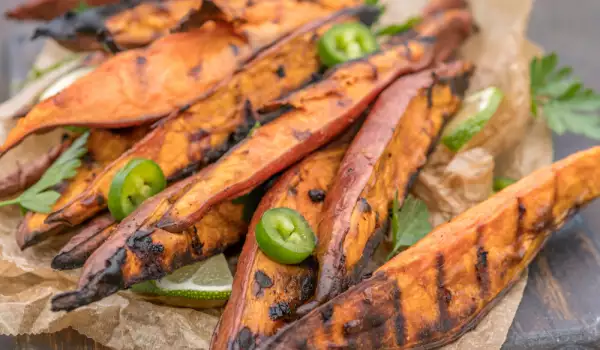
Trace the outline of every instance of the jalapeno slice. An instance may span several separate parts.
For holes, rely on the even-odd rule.
[[[259,247],[268,257],[277,262],[284,264],[297,264],[303,261],[311,255],[316,245],[316,238],[314,233],[307,222],[301,214],[294,210],[287,208],[274,208],[265,212],[256,226],[255,231],[256,239]]]
[[[368,27],[361,23],[345,23],[335,25],[324,34],[319,41],[318,46],[318,50],[321,62],[327,67],[331,67],[340,63],[359,58],[374,52],[378,50],[378,44],[376,38]]]
[[[166,186],[166,179],[160,167],[152,160],[137,158],[139,159],[133,159],[116,174],[112,181],[108,197],[108,206],[112,216],[117,220],[122,220],[136,209],[145,200],[163,190]]]

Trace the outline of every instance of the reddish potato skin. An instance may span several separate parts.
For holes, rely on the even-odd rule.
[[[319,242],[316,253],[320,268],[315,300],[302,308],[304,314],[308,309],[328,300],[362,279],[364,268],[386,232],[391,203],[397,195],[400,207],[409,192],[414,180],[437,141],[445,122],[458,110],[473,71],[473,65],[463,62],[456,62],[433,69],[402,77],[382,93],[359,132],[350,145],[326,201],[322,220],[319,226]]]
[[[161,38],[145,48],[124,51],[110,58],[95,70],[56,95],[38,104],[13,128],[0,148],[0,156],[21,142],[28,135],[67,125],[106,128],[122,128],[155,121],[213,94],[218,84],[228,78],[256,54],[295,29],[314,20],[327,17],[339,9],[358,4],[359,0],[341,0],[327,6],[320,3],[296,0],[285,0],[275,2],[267,1],[247,12],[247,18],[239,23],[216,21],[186,32],[175,33]],[[271,9],[268,13],[260,9]]]
[[[298,265],[282,265],[268,258],[259,248],[256,241],[254,229],[264,212],[272,208],[284,207],[296,210],[304,217],[315,232],[321,218],[322,200],[317,200],[309,195],[309,191],[321,191],[326,194],[338,168],[347,146],[347,142],[340,145],[333,145],[311,155],[283,174],[263,198],[253,217],[243,249],[239,258],[232,293],[213,336],[211,345],[212,349],[234,349],[237,343],[246,335],[256,343],[261,339],[271,336],[286,323],[285,318],[291,316],[297,306],[307,301],[314,291],[313,287],[316,279],[317,267],[312,257]]]
[[[27,0],[22,4],[5,12],[5,16],[8,18],[18,20],[50,20],[66,13],[67,11],[75,9],[79,4],[81,0]],[[88,0],[85,2],[91,6],[98,6],[110,4],[115,4],[120,2],[120,0]]]
[[[450,343],[475,326],[509,288],[517,281],[553,231],[557,229],[582,206],[600,195],[600,146],[575,154],[550,166],[537,171],[455,218],[451,221],[438,227],[415,245],[398,255],[374,272],[373,276],[327,302],[284,329],[257,348],[262,349],[327,349],[332,347],[379,348],[393,349],[434,348]]]

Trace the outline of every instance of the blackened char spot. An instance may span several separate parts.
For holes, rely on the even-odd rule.
[[[263,289],[265,289],[269,288],[273,286],[273,282],[271,278],[263,272],[259,270],[257,271],[256,271],[254,276],[255,280],[254,293],[257,297],[258,296],[262,295]]]
[[[315,203],[319,203],[324,201],[326,194],[326,193],[324,190],[320,189],[312,189],[308,191],[308,195],[311,201]]]
[[[303,141],[309,138],[312,134],[310,130],[301,131],[294,129],[293,130],[293,136],[299,141]]]
[[[332,304],[329,303],[322,306],[320,312],[321,318],[323,323],[326,324],[331,318],[333,314],[334,309]]]
[[[97,195],[95,198],[95,200],[98,206],[103,206],[105,203],[105,198],[101,195]]]
[[[143,56],[137,56],[136,59],[136,63],[138,66],[142,66],[146,64],[147,63],[147,59]]]
[[[200,240],[197,233],[197,229],[196,226],[192,226],[192,232],[190,233],[191,237],[191,244],[192,248],[196,253],[197,254],[201,256],[202,254],[203,244]]]
[[[188,75],[189,76],[194,79],[198,79],[202,71],[203,67],[202,63],[199,63],[199,64],[193,67],[189,70]]]
[[[280,78],[285,78],[286,76],[286,71],[284,66],[283,65],[279,65],[276,71],[277,76]]]
[[[232,51],[233,55],[237,57],[239,54],[239,49],[237,45],[233,44],[230,43],[229,46]]]
[[[269,318],[274,321],[279,319],[285,317],[289,316],[291,314],[291,310],[289,304],[285,302],[279,302],[274,304],[269,307]]]
[[[358,208],[361,213],[368,213],[372,212],[372,208],[368,202],[364,197],[360,197],[359,200],[358,204]]]
[[[199,168],[199,164],[197,163],[193,163],[177,171],[167,178],[167,182],[170,183],[176,182],[186,178],[189,176],[193,175]]]
[[[153,243],[152,239],[150,235],[153,231],[138,230],[127,240],[127,244],[131,249],[133,251],[137,253],[148,254],[148,253],[155,254],[161,254],[164,250],[164,246],[161,244]]]
[[[289,185],[288,188],[288,194],[292,196],[296,196],[297,194],[297,188],[292,185]]]
[[[308,300],[313,296],[315,289],[316,282],[315,279],[315,275],[310,274],[304,276],[300,283],[300,287],[301,289],[300,294],[300,298],[303,302]]]
[[[475,268],[476,268],[476,278],[480,288],[480,294],[481,298],[486,298],[488,294],[490,285],[490,280],[488,268],[488,262],[487,257],[488,253],[485,249],[482,243],[483,227],[481,225],[477,227],[477,260]]]
[[[402,293],[397,284],[394,284],[393,299],[394,315],[395,315],[394,319],[395,341],[397,346],[401,347],[405,344],[406,330],[406,321],[403,313],[402,306]]]
[[[248,327],[243,327],[238,333],[235,339],[234,343],[234,349],[245,350],[250,350],[256,347],[255,337],[252,333]]]
[[[419,42],[427,44],[432,44],[436,42],[437,40],[438,39],[434,36],[418,36],[417,39]]]
[[[294,110],[294,106],[290,104],[284,104],[275,109],[263,109],[258,111],[259,115],[259,121],[263,124],[265,124],[276,119],[281,116],[293,110]]]
[[[198,142],[209,135],[210,135],[208,132],[202,129],[200,129],[188,135],[188,139],[190,143]]]
[[[449,310],[449,306],[452,297],[451,293],[445,286],[444,260],[445,260],[443,253],[437,253],[436,258],[437,280],[437,297],[439,313],[439,320],[438,327],[440,332],[445,332],[452,328],[453,320],[450,314]]]

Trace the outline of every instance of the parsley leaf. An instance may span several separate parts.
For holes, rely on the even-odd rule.
[[[88,9],[92,8],[91,6],[86,3],[86,1],[82,0],[80,0],[77,6],[72,10],[76,13],[81,13],[88,10]]]
[[[517,182],[517,180],[511,178],[505,177],[498,177],[493,179],[493,190],[494,192],[498,192],[511,185]]]
[[[86,143],[89,136],[89,132],[87,132],[74,141],[72,145],[50,166],[42,176],[39,181],[26,190],[19,196],[13,199],[2,202],[0,202],[0,207],[10,205],[19,204],[21,208],[41,213],[47,213],[51,212],[52,207],[60,197],[60,194],[51,189],[64,180],[74,177],[77,173],[77,169],[81,164],[80,158],[87,153]]]
[[[391,36],[400,34],[405,32],[411,29],[422,21],[422,17],[416,16],[410,18],[403,23],[390,25],[377,30],[376,35],[379,36]]]
[[[600,109],[600,95],[590,89],[585,88],[580,80],[572,77],[573,71],[571,67],[558,67],[558,56],[554,53],[539,58],[534,58],[530,63],[532,110],[534,116],[543,116],[551,129],[559,135],[568,132],[584,135],[595,140],[600,140],[600,117],[598,113]]]
[[[430,214],[426,205],[424,202],[410,195],[406,198],[402,207],[400,208],[397,195],[393,202],[391,225],[392,235],[393,249],[387,259],[390,259],[401,251],[411,246],[429,233],[432,229],[429,219]]]

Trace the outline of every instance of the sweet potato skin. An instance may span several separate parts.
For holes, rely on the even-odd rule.
[[[22,4],[5,12],[5,16],[8,18],[18,20],[50,20],[76,8],[80,2],[79,0],[28,0]],[[120,0],[86,0],[86,3],[92,6],[98,6],[110,4],[115,4],[120,2]]]
[[[255,123],[254,109],[290,92],[306,83],[319,69],[319,62],[315,40],[335,23],[353,19],[356,11],[347,9],[324,20],[306,26],[291,34],[276,45],[258,56],[246,65],[245,69],[217,88],[214,94],[192,105],[189,109],[159,125],[129,151],[107,167],[85,191],[63,208],[50,216],[50,221],[65,221],[72,225],[77,225],[104,208],[112,179],[116,172],[132,159],[139,157],[154,160],[161,168],[168,179],[174,180],[192,173],[215,161],[243,137]]]
[[[211,349],[234,349],[240,332],[248,334],[256,342],[265,337],[271,336],[284,325],[284,318],[292,314],[297,306],[308,300],[314,291],[317,268],[312,258],[299,265],[284,265],[274,262],[261,252],[256,242],[254,228],[264,212],[271,208],[284,207],[291,208],[301,213],[315,232],[320,219],[323,202],[312,199],[308,191],[327,191],[336,173],[348,144],[343,144],[318,151],[287,171],[267,193],[263,198],[254,216],[241,254],[239,258],[232,293],[212,340]],[[257,274],[262,280],[271,281],[265,284],[257,281]]]
[[[195,183],[185,190],[184,194],[157,220],[157,226],[173,232],[184,229],[200,218],[211,205],[235,196],[254,187],[267,177],[285,168],[334,137],[347,127],[385,87],[401,75],[417,71],[430,65],[438,57],[438,52],[454,51],[456,41],[450,42],[451,47],[442,47],[443,43],[432,46],[418,38],[398,44],[364,59],[350,62],[333,70],[326,79],[290,96],[285,102],[289,111],[275,121],[262,127],[244,142],[240,144],[212,168],[196,175]],[[467,12],[458,9],[434,18],[423,26],[421,34],[435,36],[440,33],[466,38],[471,29],[471,22]],[[228,176],[214,176],[225,171]]]
[[[95,129],[91,131],[87,145],[88,151],[75,177],[63,183],[58,189],[62,196],[53,206],[53,210],[59,209],[82,192],[102,169],[128,149],[146,133],[147,127],[139,127],[126,132],[116,133],[107,130]],[[22,250],[52,236],[65,231],[69,226],[62,223],[45,223],[48,214],[28,212],[16,232],[17,243]]]
[[[156,120],[210,95],[217,84],[230,76],[256,53],[299,26],[332,14],[335,9],[323,6],[317,2],[311,2],[286,0],[287,6],[276,12],[267,12],[238,27],[233,24],[219,21],[208,23],[201,27],[188,32],[171,34],[156,41],[146,48],[126,51],[116,55],[92,72],[55,96],[37,105],[10,132],[5,142],[0,148],[0,155],[21,142],[26,135],[65,125],[116,128],[131,126]],[[336,1],[338,8],[356,0]],[[298,12],[306,7],[301,17]]]
[[[396,196],[401,206],[411,187],[414,180],[436,143],[445,121],[458,110],[473,69],[471,63],[455,62],[451,64],[401,78],[382,93],[350,147],[343,161],[326,201],[322,221],[319,227],[319,242],[316,253],[320,268],[315,301],[311,303],[313,307],[330,299],[361,279],[366,265],[388,227],[390,204]]]
[[[103,243],[112,235],[116,227],[115,220],[108,212],[92,219],[74,235],[52,260],[51,265],[52,269],[62,270],[73,269],[82,267],[89,256]]]
[[[600,195],[600,146],[575,154],[550,166],[537,171],[485,201],[435,229],[426,237],[382,266],[369,278],[313,311],[278,334],[260,349],[288,349],[305,348],[324,349],[329,346],[367,348],[407,349],[412,348],[433,348],[449,343],[474,327],[505,291],[518,280],[524,270],[537,254],[552,231],[556,230],[580,207]]]
[[[82,276],[91,277],[80,282],[78,290],[57,295],[52,300],[52,309],[56,311],[61,310],[70,310],[100,299],[117,291],[139,282],[162,277],[167,273],[195,261],[199,261],[220,253],[226,248],[238,242],[246,233],[247,225],[243,217],[243,205],[225,202],[216,206],[200,221],[188,230],[180,234],[173,234],[163,230],[155,229],[146,231],[140,230],[128,239],[124,240],[114,235],[105,243],[111,245],[118,244],[120,247],[117,254],[107,260],[105,268],[97,274],[90,274],[90,265],[86,264],[82,272]],[[94,261],[99,251],[95,251],[88,261]]]

